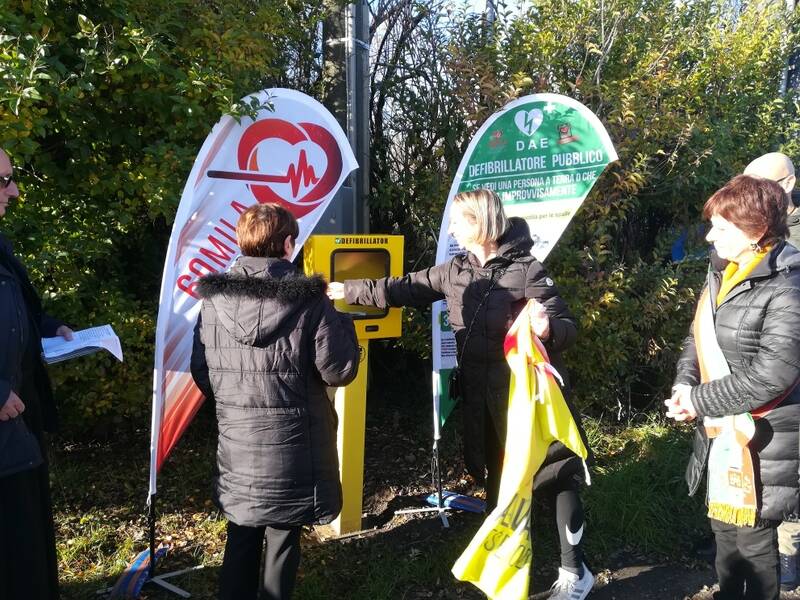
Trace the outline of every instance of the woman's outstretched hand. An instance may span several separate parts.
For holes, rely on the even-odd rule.
[[[343,283],[337,282],[329,282],[327,288],[327,293],[328,297],[332,300],[339,300],[344,299],[344,287]]]

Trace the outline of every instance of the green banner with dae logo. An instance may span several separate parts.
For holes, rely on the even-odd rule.
[[[502,200],[507,216],[520,216],[528,222],[534,242],[532,254],[543,261],[556,243],[608,163],[617,159],[617,154],[603,125],[591,110],[571,98],[554,94],[534,94],[511,102],[488,119],[473,138],[462,160],[450,190],[443,216],[437,252],[437,264],[444,263],[461,250],[447,232],[452,199],[459,192],[482,188],[494,190]],[[433,362],[434,426],[437,439],[442,425],[455,404],[448,396],[447,383],[449,373],[456,363],[455,339],[446,318],[446,302],[437,302],[433,308]]]

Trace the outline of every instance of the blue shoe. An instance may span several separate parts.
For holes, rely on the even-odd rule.
[[[794,555],[790,555],[780,554],[780,586],[783,591],[788,591],[793,590],[798,587],[797,574],[797,557]]]

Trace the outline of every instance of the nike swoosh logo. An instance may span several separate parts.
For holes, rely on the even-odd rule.
[[[584,527],[583,523],[576,533],[572,533],[567,525],[565,525],[566,538],[569,544],[573,546],[577,546],[580,542],[582,538]]]

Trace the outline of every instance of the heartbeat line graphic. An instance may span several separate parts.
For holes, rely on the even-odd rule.
[[[252,171],[225,171],[211,170],[207,172],[207,176],[211,178],[225,179],[243,181],[250,183],[290,183],[293,197],[297,197],[301,183],[306,187],[317,184],[319,180],[313,166],[309,164],[305,150],[300,150],[298,165],[290,164],[285,175],[273,175],[260,173]]]

